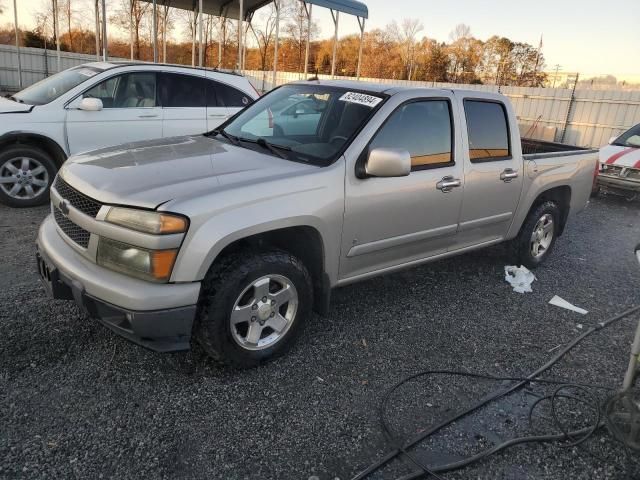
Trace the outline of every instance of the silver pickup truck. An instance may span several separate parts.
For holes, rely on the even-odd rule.
[[[313,311],[326,312],[332,288],[510,240],[515,262],[534,268],[548,257],[570,216],[586,208],[598,159],[597,152],[582,150],[523,155],[516,117],[506,97],[478,91],[421,89],[338,81],[304,81],[277,88],[208,134],[126,144],[71,157],[61,168],[51,190],[51,213],[42,224],[37,241],[39,273],[53,298],[73,299],[92,316],[123,336],[157,351],[189,349],[193,337],[212,357],[237,367],[250,367],[285,352]]]

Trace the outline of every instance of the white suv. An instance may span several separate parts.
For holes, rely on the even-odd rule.
[[[111,63],[95,62],[72,68],[45,79],[7,98],[0,98],[0,202],[15,207],[25,207],[47,203],[49,188],[57,171],[68,156],[82,152],[125,143],[164,137],[202,133],[213,129],[257,98],[258,94],[246,78],[239,75],[190,67],[137,63]]]

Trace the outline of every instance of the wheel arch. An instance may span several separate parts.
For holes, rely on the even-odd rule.
[[[0,149],[12,145],[20,145],[31,146],[42,150],[52,157],[57,167],[60,168],[68,156],[63,148],[53,139],[45,135],[37,133],[25,131],[12,131],[0,136]]]
[[[310,273],[314,288],[314,310],[323,315],[328,310],[331,289],[329,277],[326,271],[325,262],[325,246],[320,232],[317,228],[307,225],[296,225],[270,229],[230,240],[219,252],[208,267],[207,271],[222,262],[225,257],[245,251],[263,251],[274,248],[285,251],[300,259]]]
[[[531,212],[539,205],[547,201],[552,201],[557,204],[560,211],[560,223],[558,231],[558,235],[562,235],[570,213],[572,191],[570,186],[566,185],[559,186],[556,186],[540,192],[530,205],[524,220],[523,225]]]

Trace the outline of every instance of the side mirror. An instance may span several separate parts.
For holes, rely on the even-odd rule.
[[[640,244],[638,244],[635,248],[635,255],[638,262],[639,264],[640,262]]]
[[[365,167],[365,171],[369,176],[382,177],[399,177],[409,175],[411,168],[411,157],[409,152],[401,149],[385,148],[376,148],[370,151]]]
[[[78,109],[85,111],[101,111],[103,108],[103,104],[101,100],[97,98],[83,98],[79,104]]]
[[[608,143],[608,144],[612,144],[618,137],[617,136],[613,136],[609,138]]]

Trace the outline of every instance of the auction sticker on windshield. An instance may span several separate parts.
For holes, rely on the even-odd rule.
[[[382,100],[382,98],[376,96],[355,92],[348,92],[341,96],[339,100],[351,103],[354,103],[370,107],[372,108],[379,104]]]

